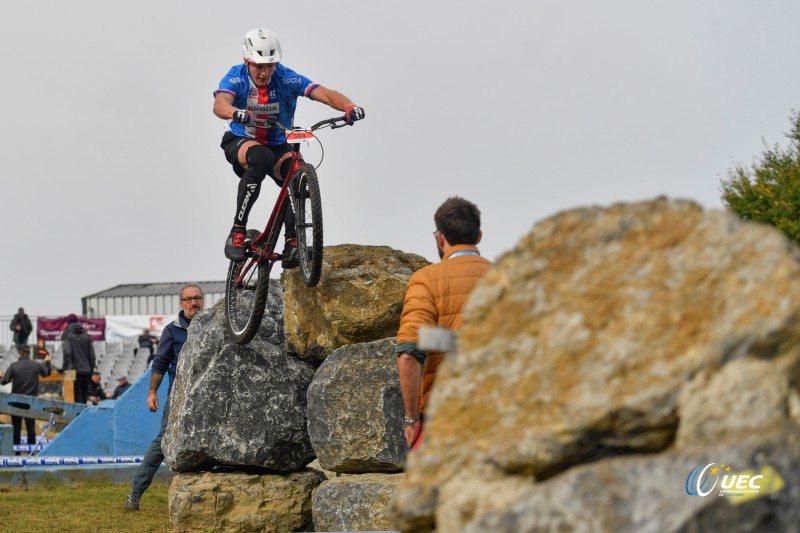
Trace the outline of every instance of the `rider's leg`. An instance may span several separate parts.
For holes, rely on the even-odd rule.
[[[286,152],[279,157],[274,165],[270,176],[277,185],[282,186],[284,180],[288,175],[291,169],[292,163],[291,152]],[[291,207],[286,212],[284,219],[284,233],[286,240],[296,239],[295,217]]]
[[[246,169],[241,177],[238,190],[237,201],[237,207],[234,224],[241,226],[246,226],[250,211],[260,192],[261,184],[275,161],[275,155],[268,147],[255,143],[255,145],[243,146],[239,153],[244,152],[244,160],[239,163]]]
[[[297,236],[295,224],[295,218],[293,210],[290,207],[286,209],[284,219],[284,228],[285,244],[282,254],[284,257],[281,263],[282,268],[287,269],[296,268],[299,263],[297,257]],[[292,154],[287,144],[283,148],[283,152],[278,158],[272,170],[271,177],[278,185],[282,186],[284,181],[289,174],[293,165]]]
[[[223,139],[222,147],[235,172],[240,178],[234,224],[225,243],[225,254],[228,259],[235,261],[240,261],[244,259],[245,251],[246,223],[251,209],[259,193],[261,183],[274,162],[274,156],[269,148],[263,146],[257,142],[228,134]]]

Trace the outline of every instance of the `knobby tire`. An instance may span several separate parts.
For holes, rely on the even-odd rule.
[[[242,285],[237,287],[236,278],[241,268],[254,259],[248,258],[240,262],[230,261],[226,282],[226,322],[229,332],[237,344],[243,345],[249,343],[256,335],[260,327],[267,305],[270,284],[269,277],[274,261],[264,260],[252,267]],[[271,254],[275,248],[282,224],[278,223],[270,236],[266,245],[266,251],[267,255]],[[280,212],[278,220],[282,221],[285,210],[289,204],[285,201],[283,208]],[[248,236],[255,240],[259,233],[254,230],[248,230]]]
[[[305,162],[301,167],[297,176],[296,201],[296,219],[300,273],[306,286],[313,287],[317,285],[321,276],[323,253],[322,205],[318,180],[314,167]]]

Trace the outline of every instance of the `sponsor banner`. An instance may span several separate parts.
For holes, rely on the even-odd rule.
[[[106,323],[106,339],[110,342],[120,341],[128,339],[137,339],[143,332],[145,328],[150,330],[150,334],[160,337],[164,327],[175,319],[177,315],[108,315],[105,317]]]
[[[62,317],[38,317],[37,322],[37,339],[41,338],[47,341],[60,341],[63,332],[67,325],[67,316]],[[105,340],[106,320],[103,318],[92,318],[78,317],[78,322],[88,334],[93,341],[98,341]]]

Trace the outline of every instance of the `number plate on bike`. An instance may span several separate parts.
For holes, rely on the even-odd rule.
[[[315,137],[311,131],[291,131],[286,134],[287,139],[287,143],[292,144],[297,144],[303,142],[307,142],[311,141]]]

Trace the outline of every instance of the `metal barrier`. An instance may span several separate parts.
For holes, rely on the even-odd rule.
[[[0,467],[44,466],[83,465],[133,464],[141,463],[143,456],[121,456],[117,457],[111,456],[81,457],[40,457],[0,457]]]

